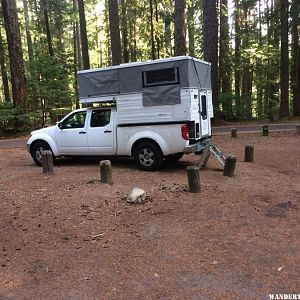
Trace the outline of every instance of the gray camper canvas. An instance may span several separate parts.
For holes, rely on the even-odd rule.
[[[78,80],[81,103],[88,104],[98,102],[116,101],[118,116],[118,125],[122,126],[138,124],[149,124],[167,122],[194,122],[195,130],[195,138],[198,139],[211,134],[210,120],[213,116],[211,90],[211,64],[188,56],[182,56],[152,61],[122,64],[122,65],[98,69],[78,71]]]

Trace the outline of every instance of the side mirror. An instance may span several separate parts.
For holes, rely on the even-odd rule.
[[[63,128],[63,124],[60,122],[57,124],[58,128],[62,130]]]

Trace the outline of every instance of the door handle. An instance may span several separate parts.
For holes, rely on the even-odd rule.
[[[86,134],[86,132],[82,131],[80,131],[79,134]]]
[[[104,133],[112,133],[112,131],[110,130],[105,130]]]

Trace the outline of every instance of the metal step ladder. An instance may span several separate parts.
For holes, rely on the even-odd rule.
[[[222,167],[224,167],[225,166],[226,158],[224,154],[212,143],[211,142],[207,144],[206,145],[204,149],[199,164],[199,168],[204,167],[206,164],[211,154],[218,160]]]

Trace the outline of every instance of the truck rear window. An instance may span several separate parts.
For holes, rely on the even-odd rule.
[[[143,85],[144,87],[151,86],[163,85],[174,84],[179,83],[179,74],[177,66],[176,68],[167,68],[163,69],[153,70],[142,72],[143,80]]]

